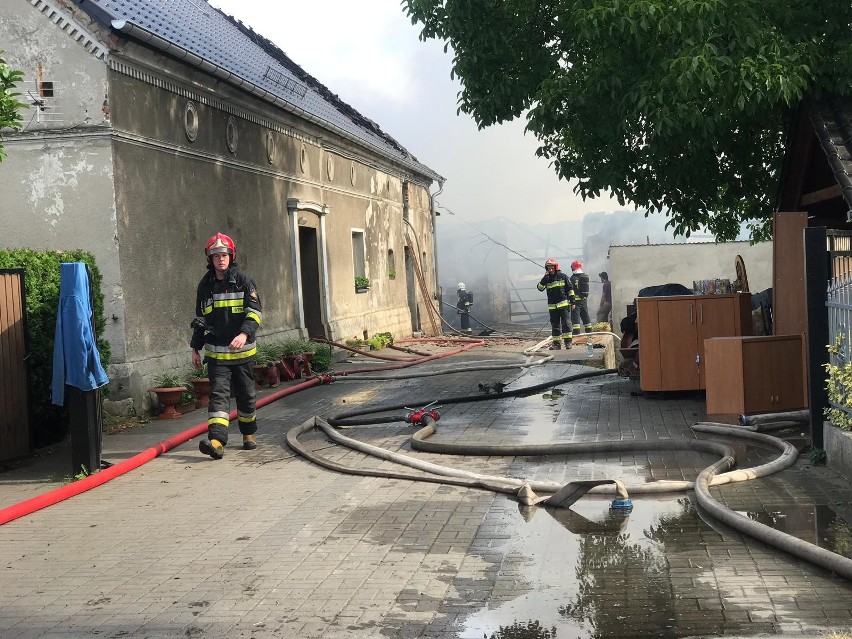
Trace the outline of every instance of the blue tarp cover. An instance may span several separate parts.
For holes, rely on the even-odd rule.
[[[88,275],[85,263],[61,263],[60,268],[60,296],[57,317],[53,361],[52,404],[63,405],[65,400],[65,384],[71,385],[84,391],[91,391],[108,383],[108,378],[100,362],[100,357],[95,341],[91,318],[92,314]]]

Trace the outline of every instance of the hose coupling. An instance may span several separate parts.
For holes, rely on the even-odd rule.
[[[436,409],[421,409],[408,413],[406,416],[406,421],[414,425],[420,426],[427,425],[429,420],[436,422],[440,419],[440,415]]]
[[[616,499],[611,502],[610,507],[612,510],[616,510],[622,512],[627,513],[631,512],[633,508],[633,504],[632,500],[628,499]]]
[[[333,377],[329,374],[325,374],[317,375],[316,377],[321,385],[327,384],[331,384],[333,381]]]

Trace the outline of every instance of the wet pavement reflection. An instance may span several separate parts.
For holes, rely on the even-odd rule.
[[[852,527],[831,507],[819,505],[790,505],[759,511],[738,511],[742,514],[756,521],[846,557],[852,558]]]
[[[506,506],[502,516],[504,530],[509,527],[513,534],[504,551],[511,570],[502,571],[495,584],[495,596],[488,607],[469,616],[459,637],[507,636],[552,637],[641,636],[689,636],[677,633],[674,592],[659,536],[664,534],[686,514],[694,520],[688,501],[675,499],[640,500],[630,515],[610,508],[608,499],[586,498],[569,509],[550,509]],[[524,581],[529,592],[519,597],[500,597],[509,578]],[[530,619],[521,623],[516,634],[505,634],[519,619]]]
[[[840,580],[817,583],[822,578],[811,575],[798,584],[794,578],[797,568],[757,570],[751,553],[732,549],[732,543],[745,547],[740,539],[729,540],[700,517],[689,497],[671,497],[635,500],[631,514],[609,508],[609,500],[588,496],[569,509],[526,508],[507,501],[492,509],[481,535],[487,539],[490,531],[501,531],[499,544],[492,538],[484,554],[499,553],[503,557],[485,606],[462,617],[458,636],[465,638],[550,638],[689,637],[693,636],[777,634],[831,623],[821,615],[813,615],[821,597],[830,591],[847,607],[852,599],[852,587]],[[806,509],[792,508],[776,519],[789,521],[796,512],[802,522],[815,521],[814,536],[822,534],[840,544],[840,535],[850,530],[831,510],[812,506],[810,519]],[[761,583],[760,593],[743,585]],[[455,584],[462,594],[465,584]],[[779,564],[789,562],[783,555]]]
[[[850,619],[832,619],[825,599],[837,600],[840,612],[852,607],[852,584],[703,518],[688,493],[633,497],[634,509],[628,513],[610,508],[611,497],[588,495],[568,509],[525,507],[498,496],[474,542],[473,553],[495,564],[483,580],[456,579],[453,585],[462,604],[448,602],[447,610],[455,612],[456,636],[469,639],[606,638],[746,636],[811,633],[848,627]],[[509,469],[512,476],[554,480],[617,478],[631,484],[668,479],[692,480],[715,459],[706,453],[674,452],[516,458]],[[587,398],[559,388],[515,400],[504,425],[497,419],[490,428],[505,429],[524,443],[619,438],[619,432],[596,432],[594,425],[602,421],[586,410],[607,410],[600,396]],[[771,506],[762,508],[755,482],[725,489],[748,506],[738,509],[751,518],[849,557],[852,552],[852,529],[839,513],[799,497],[787,504],[778,501],[779,491]],[[740,467],[755,466],[777,457],[777,451],[731,439]],[[641,425],[631,424],[620,433],[621,438],[645,436]]]

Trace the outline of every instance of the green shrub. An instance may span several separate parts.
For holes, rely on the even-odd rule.
[[[28,370],[28,381],[34,444],[38,448],[63,440],[68,430],[68,414],[64,407],[51,404],[52,367],[55,331],[60,289],[60,263],[71,262],[83,262],[87,264],[91,273],[94,294],[93,305],[97,342],[102,364],[106,367],[110,357],[110,345],[103,337],[105,327],[104,300],[101,290],[101,274],[92,255],[82,250],[41,252],[28,249],[0,249],[0,269],[24,268],[24,284],[26,299],[26,318],[29,347]]]
[[[852,430],[852,418],[850,414],[852,410],[852,365],[852,359],[847,359],[841,367],[830,363],[823,365],[828,374],[827,380],[827,390],[830,401],[837,406],[824,409],[824,414],[832,424],[843,430]],[[835,344],[826,346],[829,353],[837,357],[842,355],[841,351],[843,347],[845,336],[841,333],[837,338]]]

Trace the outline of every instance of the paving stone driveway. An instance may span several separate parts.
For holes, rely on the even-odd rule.
[[[511,381],[510,389],[587,370],[567,357],[534,370],[468,371],[473,362],[485,359],[519,362],[518,348],[494,346],[416,369],[458,367],[459,374],[388,381],[356,381],[355,377],[286,397],[260,410],[259,450],[243,451],[232,444],[221,462],[202,457],[193,440],[92,491],[0,526],[0,637],[295,637],[486,637],[490,638],[751,636],[776,634],[813,636],[852,626],[852,584],[724,528],[697,512],[691,493],[636,498],[629,516],[611,510],[606,496],[587,496],[569,510],[519,506],[513,499],[479,490],[434,484],[336,474],[297,458],[283,441],[287,430],[314,415],[330,416],[357,407],[478,393],[479,381]],[[494,443],[694,437],[688,426],[704,417],[702,400],[692,396],[659,399],[636,396],[636,384],[613,375],[558,385],[561,392],[444,406],[436,439]],[[802,457],[794,467],[770,478],[712,489],[718,499],[758,520],[851,554],[850,482]],[[573,458],[506,457],[470,458],[412,453],[407,443],[414,428],[395,424],[347,429],[346,435],[439,463],[491,474],[557,480],[619,476],[632,483],[675,478],[691,478],[713,459],[700,453],[645,453]],[[196,411],[178,420],[154,423],[105,438],[104,458],[114,461],[129,456],[204,419]],[[61,484],[62,471],[48,478],[25,468],[0,475],[0,507]],[[312,433],[303,440],[333,461],[361,467],[391,468],[391,464],[345,450]],[[741,464],[750,465],[771,457],[768,451],[734,442]]]

